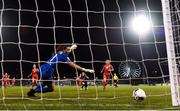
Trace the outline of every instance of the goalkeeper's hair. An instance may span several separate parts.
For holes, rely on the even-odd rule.
[[[62,51],[66,49],[67,47],[71,47],[71,45],[61,45],[57,46],[56,51],[59,52],[57,51]]]

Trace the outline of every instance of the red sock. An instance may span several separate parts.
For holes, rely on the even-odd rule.
[[[103,88],[106,84],[106,82],[105,81],[101,82],[103,83]]]
[[[103,90],[105,90],[107,83],[106,81],[103,81]]]

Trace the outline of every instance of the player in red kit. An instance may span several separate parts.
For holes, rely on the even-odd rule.
[[[2,78],[2,86],[8,87],[6,86],[8,86],[8,75],[9,77],[8,73],[5,73]]]
[[[114,69],[112,65],[111,66],[111,61],[110,60],[106,60],[105,65],[104,64],[102,71],[101,69],[101,73],[103,73],[103,82],[102,80],[103,86],[103,90],[104,92],[106,88],[106,84],[107,85],[110,78],[111,75],[112,77],[112,73],[110,72],[114,71]]]
[[[6,75],[5,73],[2,77],[2,86],[5,86],[6,80]]]
[[[32,87],[36,86],[37,85],[38,77],[39,70],[36,66],[36,64],[33,65],[32,74],[31,72],[32,76]]]
[[[10,77],[11,76],[7,75],[6,86],[7,87],[11,86],[10,85]]]

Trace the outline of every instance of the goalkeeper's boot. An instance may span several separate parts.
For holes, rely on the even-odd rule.
[[[26,94],[30,97],[35,97],[35,90],[32,89]]]

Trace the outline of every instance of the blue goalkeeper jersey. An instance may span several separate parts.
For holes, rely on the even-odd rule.
[[[58,52],[60,53],[56,53],[53,57],[49,59],[47,63],[51,65],[51,66],[55,66],[56,63],[61,62],[59,63],[63,62],[61,63],[65,62],[70,61],[69,57],[67,56],[69,55],[63,52]]]
[[[60,53],[56,53],[53,57],[48,60],[46,64],[43,64],[40,68],[40,72],[42,80],[43,79],[52,79],[52,77],[56,63],[61,63],[70,61],[69,57],[67,56],[69,55],[63,52],[58,52]]]

